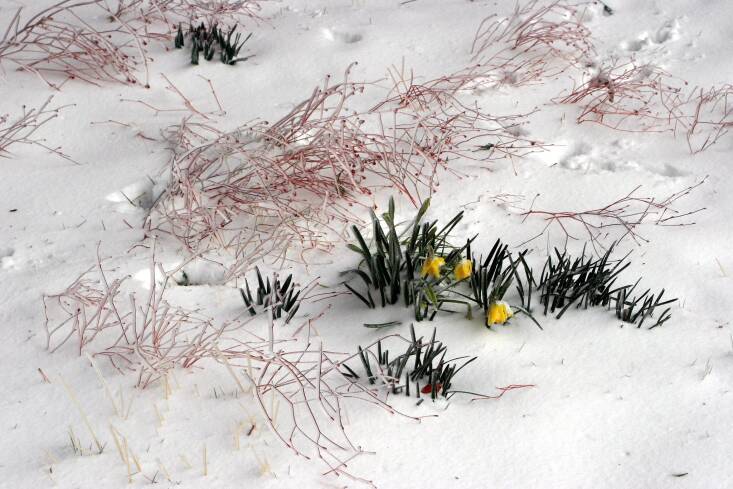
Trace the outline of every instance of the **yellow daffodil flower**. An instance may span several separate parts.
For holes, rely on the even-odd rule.
[[[508,304],[504,302],[495,302],[490,305],[489,310],[487,314],[487,321],[488,325],[500,324],[504,324],[507,320],[513,316],[513,312]]]
[[[431,276],[436,279],[440,277],[440,271],[441,267],[445,264],[445,259],[441,257],[432,257],[427,259],[426,259],[422,266],[421,273],[421,277]]]
[[[471,276],[472,270],[472,260],[464,259],[455,266],[454,271],[455,279],[458,281],[462,280]]]

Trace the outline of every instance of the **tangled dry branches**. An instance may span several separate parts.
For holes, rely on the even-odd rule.
[[[295,239],[305,248],[330,247],[320,227],[328,228],[333,219],[346,217],[349,211],[339,200],[353,201],[352,194],[369,193],[361,183],[363,167],[359,141],[355,139],[355,119],[346,115],[345,102],[362,89],[361,85],[345,82],[333,85],[326,83],[279,121],[271,125],[258,122],[245,125],[231,132],[223,132],[202,120],[201,113],[172,128],[167,137],[172,144],[169,186],[155,204],[147,223],[148,229],[167,232],[175,236],[194,254],[214,249],[230,250],[256,258],[275,252],[284,252]],[[266,248],[264,255],[257,254]]]
[[[29,109],[25,106],[22,107],[22,114],[12,119],[9,114],[0,115],[0,157],[8,157],[10,153],[10,147],[17,144],[34,145],[39,146],[56,154],[66,159],[71,159],[61,151],[59,147],[51,147],[46,144],[45,140],[33,136],[44,125],[59,116],[59,111],[69,106],[50,107],[52,97],[49,97],[45,102],[38,107]]]
[[[440,142],[431,146],[429,152],[422,152],[421,155],[436,156],[434,168],[440,165],[447,170],[455,170],[448,167],[449,159],[462,159],[484,161],[506,158],[520,158],[541,149],[543,145],[538,142],[521,136],[521,126],[527,123],[528,114],[497,115],[489,113],[478,106],[477,102],[468,103],[464,101],[475,80],[471,74],[460,72],[419,83],[411,70],[407,71],[403,64],[400,68],[394,67],[389,71],[391,90],[385,99],[372,109],[372,113],[391,113],[395,122],[393,126],[402,136],[415,138],[417,134],[425,141]],[[410,145],[414,145],[413,140],[407,140]],[[427,142],[423,147],[429,147]]]
[[[22,9],[17,10],[0,41],[0,60],[14,64],[18,69],[36,74],[51,87],[58,89],[69,79],[78,79],[94,84],[106,82],[147,85],[147,75],[141,79],[137,73],[142,65],[147,71],[148,60],[138,33],[125,24],[114,24],[106,28],[97,28],[87,21],[90,9],[101,9],[103,4],[98,0],[64,0],[36,13],[23,22],[21,18]],[[62,81],[55,81],[60,77]]]
[[[733,97],[733,85],[725,85],[720,87],[698,88],[691,90],[687,97],[679,102],[673,109],[677,114],[677,121],[685,134],[689,150],[693,155],[708,149],[725,136],[733,125],[733,105],[729,99]]]
[[[446,77],[420,84],[403,69],[391,71],[392,87],[382,101],[368,110],[352,110],[370,84],[350,82],[350,65],[341,83],[332,83],[329,77],[305,99],[274,124],[256,121],[230,131],[219,131],[210,114],[197,108],[169,82],[169,87],[182,101],[188,116],[165,133],[172,150],[166,191],[155,201],[145,225],[149,232],[165,232],[177,238],[191,254],[203,255],[223,250],[235,252],[239,265],[231,269],[230,278],[247,269],[246,264],[273,254],[283,261],[295,244],[302,249],[330,250],[349,222],[355,221],[354,206],[367,205],[376,188],[395,189],[417,206],[438,189],[440,174],[446,172],[461,175],[459,160],[485,161],[500,158],[515,158],[540,149],[542,145],[517,135],[525,115],[494,116],[460,100],[465,79]],[[161,109],[142,102],[157,113],[174,109]],[[219,111],[223,111],[212,88]]]
[[[733,125],[733,110],[729,98],[733,92],[732,85],[686,90],[686,82],[676,79],[660,68],[649,64],[640,65],[633,60],[622,61],[615,59],[584,83],[556,101],[562,104],[580,104],[580,112],[576,119],[577,123],[594,122],[616,130],[631,132],[666,132],[684,133],[690,153],[695,154],[708,149],[723,137]]]
[[[138,387],[144,387],[174,367],[191,367],[204,357],[204,353],[229,328],[228,324],[217,327],[209,320],[192,311],[170,306],[163,296],[169,279],[158,263],[152,263],[150,286],[148,297],[140,303],[134,294],[129,295],[129,305],[123,298],[124,289],[130,277],[124,276],[109,280],[102,260],[98,258],[97,264],[86,271],[62,292],[44,296],[46,347],[51,352],[55,352],[69,342],[74,342],[78,353],[89,352],[95,356],[106,357],[121,372],[136,370],[138,374]],[[156,283],[156,275],[163,278],[162,284]]]
[[[226,21],[236,22],[243,17],[256,19],[260,7],[258,2],[251,0],[205,2],[200,0],[118,0],[116,7],[104,0],[62,0],[52,6],[42,9],[23,20],[23,11],[20,7],[10,20],[0,40],[0,64],[10,63],[19,70],[34,73],[52,88],[59,89],[69,80],[77,79],[96,85],[107,83],[149,86],[149,42],[164,41],[172,38],[173,28],[177,23],[204,21],[211,23]],[[107,23],[99,22],[99,18],[106,19]]]
[[[471,48],[472,60],[479,65],[471,69],[474,77],[484,77],[484,83],[491,85],[508,84],[518,86],[540,81],[548,77],[556,76],[570,67],[583,67],[595,53],[589,30],[582,23],[583,16],[590,3],[566,5],[556,1],[544,5],[537,0],[532,0],[523,5],[517,3],[512,14],[505,18],[500,18],[495,15],[485,18],[478,27]]]
[[[139,387],[144,388],[175,368],[188,368],[206,361],[220,363],[234,379],[242,393],[250,393],[273,434],[296,455],[320,461],[326,465],[328,473],[371,484],[370,480],[354,475],[349,468],[349,462],[365,451],[360,446],[352,442],[345,428],[346,409],[352,403],[365,403],[402,416],[387,402],[384,391],[361,384],[350,377],[343,364],[355,356],[329,351],[312,337],[310,325],[318,316],[306,320],[308,327],[296,329],[308,331],[305,337],[279,338],[281,326],[268,309],[256,317],[243,321],[239,319],[219,323],[198,313],[169,304],[165,297],[169,277],[153,259],[151,263],[150,289],[143,301],[132,291],[127,302],[123,298],[127,276],[110,279],[101,259],[61,293],[45,296],[47,348],[56,351],[70,341],[75,342],[78,353],[107,358],[123,373],[136,372]],[[257,321],[266,318],[266,335],[255,333]]]
[[[613,59],[607,67],[601,67],[596,74],[581,85],[573,89],[569,94],[557,100],[560,104],[580,104],[580,113],[576,119],[578,123],[589,122],[597,123],[613,129],[634,132],[654,132],[669,131],[673,129],[681,89],[671,84],[672,76],[654,65],[639,65],[634,60],[624,61]]]
[[[639,226],[646,223],[665,226],[687,226],[695,223],[683,220],[705,209],[702,208],[681,212],[674,208],[675,203],[691,193],[705,182],[707,176],[695,184],[661,199],[638,195],[641,186],[637,186],[632,191],[608,204],[598,208],[579,211],[553,211],[534,209],[534,202],[529,210],[522,213],[525,222],[530,216],[539,216],[547,223],[538,235],[523,243],[522,245],[543,235],[553,224],[560,228],[567,241],[579,239],[578,233],[585,233],[596,251],[607,249],[604,243],[610,239],[616,243],[630,236],[635,242],[648,241],[638,233]]]
[[[224,22],[238,22],[245,18],[251,19],[256,22],[262,20],[259,16],[261,6],[259,0],[217,0],[213,1],[193,0],[117,0],[115,7],[109,7],[110,15],[129,21],[137,21],[151,24],[158,22],[173,26],[180,22],[188,22],[192,23],[205,22],[211,25]]]

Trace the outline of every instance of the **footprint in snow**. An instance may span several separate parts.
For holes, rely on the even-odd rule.
[[[363,38],[362,34],[355,32],[349,32],[345,30],[341,30],[330,28],[322,28],[322,34],[325,39],[332,42],[338,42],[346,44],[353,44],[358,42],[362,40]]]
[[[636,170],[642,167],[639,164],[626,156],[627,144],[621,141],[616,141],[613,144],[601,147],[583,142],[574,143],[564,155],[560,155],[558,162],[559,166],[566,169],[586,173],[591,173],[614,172]]]
[[[15,267],[16,264],[13,258],[14,253],[15,255],[15,250],[11,248],[0,248],[0,267],[5,270],[7,270]]]
[[[658,44],[662,44],[668,42],[673,41],[679,38],[680,24],[678,19],[673,19],[668,21],[661,27],[657,31],[654,36],[654,42]]]
[[[119,190],[108,195],[106,199],[111,202],[118,204],[117,211],[123,213],[129,213],[134,212],[139,209],[150,209],[156,199],[164,189],[164,183],[155,181],[147,178],[130,184]]]
[[[629,41],[625,41],[621,43],[621,46],[624,50],[632,52],[637,52],[641,51],[651,45],[651,41],[648,33],[645,32],[639,35],[637,39]]]
[[[636,39],[625,41],[621,43],[621,48],[630,52],[639,52],[660,47],[665,44],[679,38],[680,24],[678,19],[672,19],[667,21],[658,29],[653,34],[646,31],[638,35]]]

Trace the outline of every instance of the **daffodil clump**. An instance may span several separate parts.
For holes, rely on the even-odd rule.
[[[533,317],[533,298],[537,296],[543,315],[552,314],[559,319],[567,310],[597,306],[615,309],[617,319],[640,326],[649,324],[650,329],[660,326],[670,319],[673,300],[664,296],[665,289],[654,295],[650,290],[633,296],[636,284],[619,285],[616,278],[630,265],[626,258],[612,259],[612,246],[601,256],[585,255],[574,257],[558,250],[546,258],[541,274],[537,278],[526,260],[529,250],[512,253],[507,245],[498,238],[488,252],[474,254],[472,245],[477,236],[467,238],[462,246],[453,244],[450,235],[463,218],[461,211],[441,227],[436,221],[424,220],[430,200],[425,200],[412,221],[405,224],[397,224],[394,201],[390,199],[388,208],[381,219],[372,211],[373,237],[370,245],[356,226],[351,226],[357,242],[347,245],[361,257],[357,268],[351,270],[355,279],[361,282],[361,286],[344,282],[345,287],[370,308],[376,308],[378,300],[383,307],[403,301],[405,306],[413,308],[416,321],[431,320],[440,312],[456,313],[465,308],[467,318],[472,319],[474,310],[480,310],[488,327],[505,324],[516,314],[524,314],[542,330],[541,324]],[[503,300],[516,290],[511,306]],[[665,306],[661,313],[654,313]]]

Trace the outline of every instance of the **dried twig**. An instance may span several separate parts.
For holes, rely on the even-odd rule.
[[[677,100],[677,105],[671,109],[677,113],[677,120],[684,131],[690,152],[694,154],[704,151],[718,142],[733,126],[733,85],[726,85],[719,87],[711,87],[707,89],[697,88],[691,90],[686,98]]]
[[[151,41],[166,41],[173,37],[172,26],[182,22],[204,21],[214,23],[227,20],[235,22],[243,18],[258,19],[259,3],[254,0],[222,1],[184,0],[118,0],[115,7],[105,0],[62,0],[49,7],[44,8],[22,21],[22,9],[18,9],[9,22],[0,40],[0,62],[12,63],[20,70],[34,73],[50,86],[59,90],[68,80],[77,79],[96,85],[108,83],[149,86],[148,45]],[[101,15],[109,21],[108,25],[100,25],[94,20]]]
[[[148,85],[147,78],[139,78],[137,72],[141,65],[147,69],[147,57],[137,31],[125,23],[116,23],[108,28],[98,29],[84,18],[90,18],[89,9],[105,9],[102,0],[63,0],[33,15],[24,22],[21,21],[22,8],[13,16],[0,42],[0,62],[10,62],[21,70],[34,73],[50,86],[57,89],[70,79],[78,79],[94,84],[109,82]],[[59,76],[64,78],[62,82],[54,82],[53,78]]]
[[[700,208],[690,211],[680,212],[674,208],[674,204],[680,199],[688,195],[706,181],[707,176],[699,182],[662,199],[640,196],[638,192],[641,186],[636,187],[626,195],[602,207],[580,211],[550,211],[534,209],[534,200],[530,209],[522,213],[525,222],[530,216],[540,216],[547,223],[538,235],[520,244],[520,246],[540,237],[553,225],[557,225],[568,240],[579,240],[578,232],[585,233],[596,251],[605,250],[604,241],[609,238],[616,243],[629,236],[637,243],[647,240],[638,233],[638,227],[645,223],[667,226],[688,226],[695,223],[682,220],[706,209]],[[611,231],[620,231],[611,237]]]
[[[477,80],[483,78],[482,84],[495,85],[510,84],[516,86],[537,82],[549,77],[558,75],[570,67],[582,68],[594,53],[590,32],[582,23],[583,12],[591,3],[567,5],[557,1],[542,5],[538,0],[532,0],[524,4],[517,3],[511,15],[503,19],[493,15],[484,19],[477,30],[471,48],[473,60],[477,65],[469,69]]]
[[[679,105],[678,100],[681,89],[673,85],[671,75],[653,65],[639,65],[634,60],[624,61],[614,59],[608,66],[600,68],[595,75],[563,97],[556,100],[562,104],[580,104],[581,110],[576,122],[594,122],[616,130],[635,132],[660,132],[673,130],[676,117],[675,108]]]
[[[41,147],[58,155],[65,159],[72,161],[67,155],[63,153],[59,147],[49,147],[44,140],[33,136],[39,128],[59,116],[59,111],[71,106],[67,106],[50,107],[52,97],[49,97],[45,102],[38,107],[29,109],[25,106],[21,107],[23,111],[21,115],[15,118],[11,119],[9,114],[0,116],[0,157],[8,157],[10,154],[10,147],[17,144],[34,145]]]
[[[366,452],[349,438],[345,425],[345,407],[352,402],[365,403],[414,420],[420,419],[400,413],[387,403],[382,391],[358,384],[343,365],[355,356],[332,352],[313,340],[309,326],[305,337],[280,339],[278,333],[281,326],[268,309],[254,318],[216,324],[194,312],[171,306],[165,299],[167,277],[158,265],[152,260],[150,289],[145,300],[139,301],[135,293],[130,294],[128,303],[122,300],[122,287],[128,277],[109,280],[99,257],[98,263],[70,285],[65,292],[44,297],[48,348],[54,352],[73,337],[77,340],[80,353],[87,352],[96,357],[107,357],[121,372],[136,371],[139,387],[149,386],[155,379],[163,379],[174,367],[189,368],[206,360],[221,363],[243,393],[251,391],[263,417],[275,436],[294,453],[307,459],[319,460],[326,465],[328,473],[373,485],[371,481],[352,473],[348,465],[352,459]],[[254,320],[267,316],[269,338],[253,333]],[[277,307],[274,294],[269,302],[271,307]],[[156,282],[156,275],[163,278],[162,283]],[[248,386],[242,382],[246,377]]]

